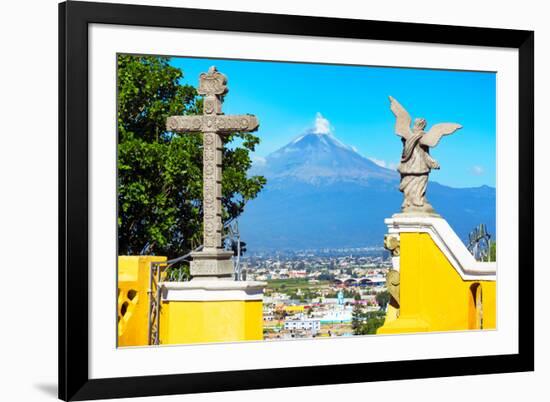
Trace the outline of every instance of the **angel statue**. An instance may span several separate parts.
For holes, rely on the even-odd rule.
[[[429,149],[435,147],[443,136],[451,134],[463,127],[455,123],[441,123],[433,125],[427,134],[424,130],[427,124],[426,120],[422,118],[416,118],[411,130],[411,118],[409,114],[397,100],[390,96],[390,108],[396,118],[395,133],[402,137],[403,149],[400,163],[397,169],[401,176],[399,189],[404,195],[404,200],[402,204],[402,213],[437,214],[426,198],[426,191],[430,169],[440,169],[439,163],[430,156]]]

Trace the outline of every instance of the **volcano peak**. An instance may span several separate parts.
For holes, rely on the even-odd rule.
[[[263,165],[255,167],[254,174],[260,174],[270,178],[292,178],[308,182],[317,182],[321,179],[337,179],[359,181],[365,182],[371,179],[397,180],[397,172],[377,165],[370,160],[362,156],[352,147],[339,140],[332,133],[325,130],[320,130],[316,127],[295,138],[291,142],[267,156]]]

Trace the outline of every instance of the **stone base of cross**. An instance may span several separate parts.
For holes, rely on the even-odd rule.
[[[190,272],[193,280],[208,279],[226,279],[233,280],[235,272],[232,259],[233,255],[233,251],[228,251],[217,249],[213,251],[205,250],[191,254],[192,260],[190,264]]]
[[[222,136],[234,132],[251,132],[257,130],[259,124],[257,118],[252,115],[223,115],[222,110],[223,100],[228,91],[227,86],[227,78],[214,67],[210,67],[209,72],[200,74],[198,94],[204,96],[203,116],[172,116],[167,119],[166,127],[168,131],[183,133],[203,133],[203,216],[204,246],[203,251],[192,253],[191,272],[193,279],[232,279],[234,271],[231,259],[233,253],[223,249],[222,200],[222,168],[223,146]]]

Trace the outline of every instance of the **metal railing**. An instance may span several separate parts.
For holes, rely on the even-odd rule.
[[[489,262],[491,258],[491,236],[488,232],[485,224],[479,224],[474,230],[469,233],[469,242],[467,248],[477,261],[485,261]]]
[[[241,259],[241,255],[243,248],[245,244],[241,241],[239,229],[237,220],[227,222],[224,226],[227,234],[223,237],[223,241],[225,245],[225,247],[229,249],[234,252],[233,262],[234,270],[235,280],[239,281],[243,280],[242,274]]]
[[[151,262],[150,267],[150,276],[148,294],[149,302],[148,325],[148,341],[149,345],[159,345],[160,329],[161,290],[159,283],[166,278],[169,281],[182,281],[184,278],[184,271],[180,270],[177,272],[178,276],[177,278],[167,278],[162,275],[167,273],[168,269],[176,264],[190,261],[192,253],[202,250],[203,246],[202,245],[184,255],[170,260],[159,262]]]

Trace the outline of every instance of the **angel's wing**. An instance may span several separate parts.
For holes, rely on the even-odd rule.
[[[411,118],[408,112],[404,108],[397,100],[390,96],[389,95],[390,103],[390,108],[396,118],[395,133],[406,139],[408,139],[412,134],[411,127]]]
[[[425,134],[421,137],[420,142],[422,144],[429,147],[435,147],[440,140],[442,136],[451,134],[463,127],[459,124],[453,123],[440,123],[432,126],[432,128]]]

